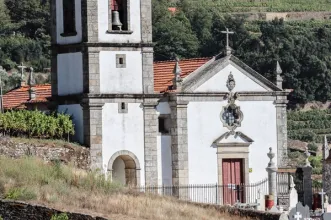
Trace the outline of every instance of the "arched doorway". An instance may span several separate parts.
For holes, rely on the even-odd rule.
[[[128,151],[119,151],[112,156],[108,164],[108,171],[112,181],[125,185],[127,185],[136,186],[139,182],[140,184],[140,167],[139,162],[136,156],[132,153]]]

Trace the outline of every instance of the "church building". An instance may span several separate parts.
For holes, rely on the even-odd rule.
[[[288,91],[283,91],[280,65],[275,63],[277,74],[277,82],[271,82],[245,64],[232,54],[229,46],[213,57],[159,62],[153,63],[153,52],[151,14],[151,0],[52,0],[52,99],[59,110],[73,115],[77,140],[90,148],[92,168],[104,172],[110,179],[124,184],[143,185],[177,185],[218,183],[222,185],[257,182],[267,177],[266,168],[269,161],[266,155],[271,147],[276,154],[278,166],[286,165],[287,153],[287,135],[286,108]],[[224,37],[229,37],[230,32],[226,29]]]

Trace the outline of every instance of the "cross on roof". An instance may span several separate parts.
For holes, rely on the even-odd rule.
[[[296,216],[295,214],[294,217],[296,220],[300,220],[302,217],[301,213],[300,212],[296,212]]]
[[[221,31],[221,33],[226,34],[226,50],[228,56],[229,54],[230,56],[231,52],[229,45],[229,34],[234,34],[234,32],[228,30],[228,28],[226,28],[226,31]]]
[[[21,69],[21,80],[23,80],[24,69],[27,67],[23,65],[23,61],[20,66],[17,67]]]

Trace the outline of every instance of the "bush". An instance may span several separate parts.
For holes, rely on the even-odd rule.
[[[309,143],[308,146],[307,145],[309,151],[313,151],[316,152],[318,148],[318,146],[314,143]]]
[[[39,111],[33,111],[21,110],[19,111],[9,111],[0,115],[0,131],[8,135],[13,136],[23,136],[43,138],[58,138],[62,139],[74,134],[74,126],[71,119],[69,115],[57,113],[53,113],[49,115]]]
[[[69,218],[67,214],[66,213],[62,213],[58,215],[56,214],[51,217],[51,220],[69,220]]]
[[[3,219],[0,215],[0,220],[4,220]]]
[[[37,197],[36,193],[29,189],[23,188],[12,188],[6,193],[5,198],[5,199],[18,200],[31,200],[36,198]]]

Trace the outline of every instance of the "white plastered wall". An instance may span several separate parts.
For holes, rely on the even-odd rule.
[[[76,30],[77,34],[78,35],[65,37],[61,36],[64,30],[63,23],[63,1],[66,1],[64,0],[56,0],[56,27],[57,43],[63,45],[63,44],[67,44],[80,43],[82,40],[82,33],[81,4],[81,0],[75,0],[75,14]]]
[[[140,51],[101,51],[99,56],[100,62],[100,93],[142,93],[142,57]],[[126,54],[126,68],[116,68],[116,54]]]
[[[223,106],[227,104],[227,100],[222,102],[190,102],[188,106],[188,141],[189,163],[189,184],[199,184],[214,183],[218,182],[218,169],[216,149],[212,147],[213,142],[224,133],[229,131],[222,123],[220,119],[220,114]],[[268,176],[265,170],[269,161],[267,155],[269,146],[273,148],[275,153],[277,148],[276,117],[276,109],[272,101],[242,101],[235,104],[239,105],[244,116],[241,127],[236,129],[254,140],[249,149],[249,168],[252,168],[253,172],[249,174],[250,183],[257,182]]]
[[[248,91],[268,91],[268,90],[260,85],[256,82],[255,82],[250,78],[246,75],[239,71],[239,69],[235,68],[233,65],[229,64],[219,72],[212,77],[196,89],[195,92],[227,92],[228,88],[226,87],[226,83],[228,79],[228,77],[231,71],[236,83],[235,89],[234,87],[233,92]]]
[[[107,169],[109,160],[113,154],[117,152],[122,150],[126,150],[131,152],[138,158],[140,165],[140,180],[141,180],[140,184],[144,185],[145,181],[144,168],[144,123],[143,110],[140,103],[128,103],[128,113],[118,113],[118,103],[106,103],[103,108],[102,113],[102,133],[103,131],[102,140],[102,149],[103,165],[105,169]]]
[[[109,7],[108,6],[108,1],[110,0],[98,0],[98,28],[99,32],[98,34],[99,38],[99,42],[123,43],[140,43],[141,41],[141,30],[140,26],[141,22],[140,7],[140,0],[128,0],[130,5],[130,28],[131,34],[113,34],[107,33],[108,27],[108,16],[109,12],[108,11]]]
[[[84,140],[84,136],[83,119],[83,111],[81,105],[77,104],[73,104],[71,105],[59,105],[58,107],[58,111],[62,113],[66,113],[67,114],[72,115],[73,119],[73,123],[75,127],[75,132],[74,139],[80,143],[83,144]]]
[[[79,94],[83,92],[83,60],[81,51],[76,53],[73,53],[59,54],[57,58],[58,82],[58,95],[66,95]]]

